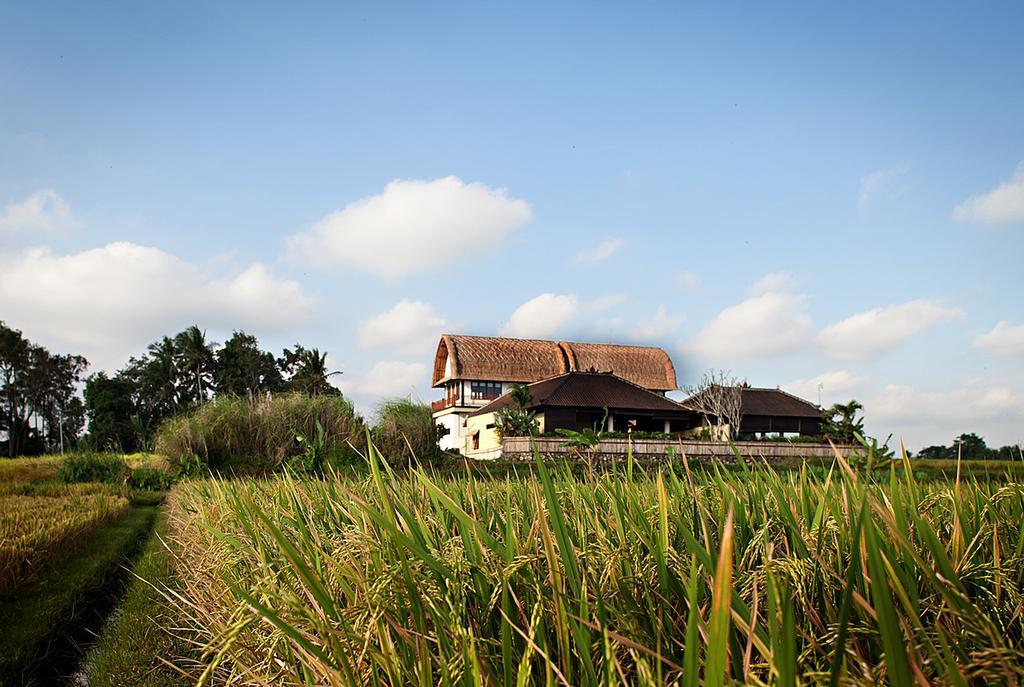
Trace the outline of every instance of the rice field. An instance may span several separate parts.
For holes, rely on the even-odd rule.
[[[539,465],[527,475],[485,479],[417,471],[395,475],[371,448],[368,476],[336,476],[323,480],[205,480],[179,484],[169,500],[169,544],[177,559],[179,586],[167,593],[183,624],[174,631],[195,638],[203,658],[194,678],[209,684],[358,685],[681,685],[1020,684],[1024,679],[1024,486],[1006,478],[966,476],[917,482],[911,470],[864,476],[839,459],[825,477],[802,471],[690,469],[634,470],[632,466],[582,477]]]
[[[130,508],[128,498],[103,485],[73,485],[67,486],[54,484],[8,483],[0,491],[0,596],[9,593],[35,578],[41,568],[75,546],[82,536],[124,515]]]

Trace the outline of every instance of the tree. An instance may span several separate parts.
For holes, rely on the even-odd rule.
[[[133,417],[139,417],[140,410],[136,402],[137,386],[130,377],[120,374],[110,377],[103,371],[89,377],[86,381],[84,393],[85,399],[84,407],[89,421],[89,443],[94,447],[100,449],[114,449],[124,451],[134,451],[139,447],[138,434],[133,424]]]
[[[281,390],[284,386],[283,376],[272,353],[259,350],[257,338],[241,331],[235,331],[232,336],[215,355],[216,363],[213,373],[213,383],[216,394],[226,393],[240,396],[262,394]]]
[[[321,353],[318,348],[306,349],[297,343],[294,349],[284,349],[282,358],[278,359],[278,363],[284,373],[289,375],[287,384],[288,388],[305,393],[311,396],[324,395],[340,395],[340,391],[329,382],[330,377],[343,374],[339,371],[327,371],[327,352]]]
[[[822,411],[821,434],[837,443],[852,444],[857,441],[857,434],[864,436],[863,417],[857,417],[863,409],[862,404],[854,399],[844,404],[836,403],[828,409]]]
[[[947,459],[953,456],[950,448],[946,446],[932,445],[920,450],[916,455],[916,458],[923,459]]]
[[[211,344],[206,341],[205,332],[194,325],[176,335],[174,339],[174,345],[177,363],[185,380],[184,386],[188,391],[189,400],[194,404],[200,404],[207,399],[207,392],[212,385],[212,373],[214,366],[214,356]]]
[[[704,374],[699,384],[695,386],[683,387],[689,397],[682,403],[687,407],[700,413],[707,424],[724,425],[728,427],[729,439],[739,434],[742,422],[742,391],[747,385],[746,381],[731,376],[729,372],[721,370],[713,370]]]
[[[532,436],[537,433],[538,425],[535,411],[531,411],[527,408],[533,400],[527,385],[515,383],[509,393],[510,397],[514,404],[501,409],[495,415],[495,428],[499,438],[518,436]]]
[[[987,446],[985,440],[975,433],[964,433],[954,439],[951,449],[952,457],[959,457],[965,460],[971,460],[984,459],[990,456],[991,451]]]

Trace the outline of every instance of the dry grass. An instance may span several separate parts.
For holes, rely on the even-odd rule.
[[[181,484],[171,498],[170,521],[183,587],[174,602],[205,646],[206,680],[226,684],[406,685],[641,684],[719,685],[739,681],[750,684],[1018,684],[1023,679],[1024,485],[975,479],[918,484],[909,473],[872,482],[838,465],[826,479],[762,469],[747,472],[669,471],[651,476],[630,470],[579,479],[542,470],[524,479],[449,478],[418,472],[399,478],[374,458],[370,477],[306,481],[206,481]]]

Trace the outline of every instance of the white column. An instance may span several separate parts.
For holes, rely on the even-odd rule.
[[[607,425],[607,431],[611,432],[615,431],[614,428],[614,417],[613,415],[609,413]]]
[[[670,420],[666,419],[664,422],[664,433],[668,434],[669,432],[670,434]]]

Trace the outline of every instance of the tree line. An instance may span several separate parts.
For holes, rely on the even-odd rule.
[[[10,327],[0,320],[0,430],[5,434],[0,449],[8,456],[58,451],[63,445],[73,443],[82,432],[86,421],[85,406],[76,392],[89,362],[81,355],[53,354],[44,347],[25,338],[21,331]]]
[[[131,358],[126,366],[112,375],[100,372],[85,379],[84,403],[89,423],[88,443],[95,448],[114,448],[127,452],[148,449],[158,426],[168,418],[194,409],[216,396],[258,397],[284,392],[299,392],[310,396],[337,395],[342,393],[328,380],[341,372],[328,370],[326,352],[300,345],[284,349],[279,357],[261,349],[255,336],[237,330],[221,347],[211,343],[199,327],[194,325],[173,336],[165,336],[149,345],[145,354]]]

